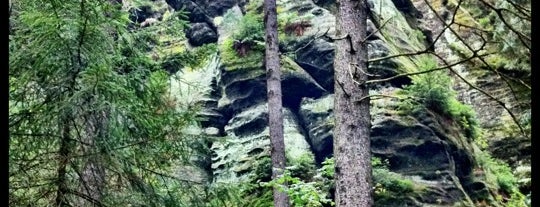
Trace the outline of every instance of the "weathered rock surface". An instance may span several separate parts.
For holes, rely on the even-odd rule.
[[[208,23],[202,22],[198,22],[200,23],[195,23],[191,24],[190,28],[186,30],[186,37],[188,38],[189,42],[192,46],[199,46],[210,43],[213,43],[217,42],[218,38],[216,31],[212,29]]]
[[[220,85],[223,96],[219,101],[218,106],[224,115],[231,116],[238,113],[246,108],[266,101],[266,74],[264,70],[260,68],[250,68],[234,70],[227,70],[223,67],[223,74],[221,77]],[[282,88],[287,90],[283,90],[283,105],[286,107],[296,108],[298,107],[302,97],[320,97],[325,91],[311,76],[300,67],[293,62],[290,62],[295,65],[282,68]]]
[[[426,191],[404,202],[408,206],[450,206],[474,196],[481,197],[488,193],[486,184],[472,174],[475,161],[472,155],[474,151],[473,144],[465,138],[455,122],[426,110],[417,114],[404,115],[397,112],[398,100],[383,98],[372,101],[372,155],[389,160],[390,170],[413,180],[415,185],[424,186]],[[280,48],[285,52],[295,52],[293,61],[284,57],[282,82],[285,125],[285,139],[288,157],[296,158],[306,155],[320,163],[324,158],[332,155],[333,101],[332,93],[334,89],[333,72],[334,44],[330,38],[315,38],[325,33],[329,36],[335,36],[335,18],[332,13],[334,1],[292,0],[280,0],[284,12],[293,12],[301,17],[307,17],[311,25],[299,36],[289,38]],[[252,68],[242,67],[232,70],[221,64],[211,85],[212,93],[201,100],[205,107],[203,115],[208,118],[203,125],[212,134],[218,137],[212,144],[211,172],[214,182],[234,182],[245,179],[250,176],[261,158],[269,156],[269,143],[266,106],[266,86],[265,71],[261,67]],[[407,34],[412,35],[411,18],[417,18],[418,14],[407,0],[384,0],[382,1],[369,1],[373,17],[395,18],[386,25],[397,32],[378,33],[371,36],[368,40],[369,59],[374,59],[388,56],[397,52],[420,50],[424,46],[422,41],[415,40],[407,43]],[[242,15],[244,1],[167,0],[169,4],[176,9],[184,6],[194,14],[190,16],[190,21],[199,23],[192,24],[192,28],[201,27],[204,32],[219,31],[214,33],[220,41],[229,34],[217,25],[217,31],[209,20],[229,12],[234,18]],[[401,73],[402,59],[387,59],[370,63],[367,73],[373,74],[373,78],[387,78]],[[395,79],[384,85],[372,85],[372,92],[393,95],[396,90],[412,82],[409,77]],[[377,31],[376,27],[381,25],[381,19],[373,19],[368,22],[370,26],[369,32]],[[205,44],[206,38],[202,38],[192,45]],[[189,33],[190,40],[201,36]],[[402,14],[411,12],[406,19]]]
[[[333,149],[333,132],[332,130],[334,126],[333,109],[333,95],[328,95],[318,99],[306,98],[302,100],[299,112],[301,119],[305,125],[305,128],[309,136],[308,142],[310,143],[319,163],[323,161],[326,158],[332,155]]]
[[[214,182],[224,182],[239,181],[247,179],[250,173],[253,173],[257,160],[263,157],[269,156],[270,145],[267,110],[267,105],[262,103],[247,109],[233,117],[225,127],[225,137],[220,141],[214,142],[211,148],[214,153],[212,160],[212,166],[214,178]],[[284,107],[284,131],[286,156],[290,162],[303,157],[307,157],[315,161],[312,153],[295,115],[288,109]]]
[[[461,134],[453,132],[452,124],[439,119],[436,115],[428,113],[414,117],[405,115],[399,115],[395,110],[398,103],[396,100],[384,99],[380,99],[372,101],[372,150],[373,155],[388,161],[390,170],[412,179],[417,185],[427,187],[425,193],[410,201],[411,205],[415,203],[451,205],[464,199],[466,192],[486,190],[470,184],[469,177],[473,168],[472,147]],[[308,133],[308,140],[319,162],[332,154],[333,104],[333,95],[328,95],[317,99],[305,98],[302,102],[299,113],[301,118],[305,124],[305,128]],[[376,90],[372,93],[390,93],[397,88],[390,87]]]

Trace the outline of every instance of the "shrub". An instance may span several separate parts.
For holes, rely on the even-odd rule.
[[[243,42],[250,41],[264,41],[264,25],[261,14],[251,13],[253,12],[247,12],[241,19],[238,26],[236,31],[232,34],[233,39],[243,41]]]
[[[512,193],[513,191],[517,189],[517,179],[513,174],[511,169],[507,164],[502,161],[493,158],[486,152],[480,152],[476,157],[479,165],[482,167],[486,175],[486,180],[491,186],[495,188],[500,189],[508,193]]]
[[[306,153],[299,157],[294,159],[288,158],[289,167],[287,167],[287,169],[291,174],[292,177],[296,177],[301,179],[304,180],[310,180],[315,174],[316,167],[315,164],[313,156],[309,156],[312,155]]]
[[[262,61],[264,57],[264,52],[265,48],[264,41],[264,25],[262,21],[262,17],[260,14],[256,14],[252,12],[249,12],[239,19],[237,28],[230,37],[224,40],[220,47],[221,57],[223,58],[223,62],[227,65],[229,70],[233,70],[239,68],[256,68],[262,66]]]
[[[418,75],[412,77],[412,85],[406,86],[401,93],[412,98],[404,101],[400,104],[400,108],[407,112],[417,113],[426,108],[451,118],[459,124],[468,138],[475,140],[480,137],[480,129],[474,110],[469,106],[458,101],[456,97],[456,93],[452,88],[452,81],[450,76],[444,71],[436,71]],[[438,67],[437,62],[431,56],[421,56],[415,61],[419,71],[424,71],[436,68]]]
[[[323,186],[316,182],[307,182],[296,177],[293,177],[290,171],[286,170],[284,174],[280,178],[271,181],[267,183],[264,183],[261,185],[272,188],[277,186],[288,194],[290,201],[294,207],[321,207],[326,205],[334,205],[332,201],[328,197],[328,192],[325,192]],[[281,188],[283,183],[288,183],[288,188],[286,189]]]

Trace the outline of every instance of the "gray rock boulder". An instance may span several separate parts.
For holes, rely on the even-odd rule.
[[[211,26],[204,22],[201,22],[197,23],[193,23],[186,31],[186,36],[188,39],[189,43],[193,46],[199,46],[210,43],[214,43],[218,41],[218,36],[215,30],[213,30]]]

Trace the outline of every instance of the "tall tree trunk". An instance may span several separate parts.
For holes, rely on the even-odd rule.
[[[99,141],[106,139],[108,115],[106,111],[100,111],[102,110],[92,112],[86,116],[86,120],[84,121],[86,129],[85,128],[86,133],[81,139],[83,142],[83,153],[88,156],[80,177],[79,193],[81,193],[81,197],[79,200],[79,206],[100,206],[105,188],[105,170],[101,159],[99,158],[103,156],[101,151],[102,145]]]
[[[272,175],[272,180],[281,177],[285,168],[286,160],[285,154],[283,122],[282,105],[281,78],[279,53],[278,48],[277,18],[276,5],[276,0],[264,0],[264,19],[266,36],[265,64],[267,72],[267,89],[269,116],[269,127],[271,143]],[[274,187],[273,191],[274,205],[276,207],[289,207],[289,200],[287,194]]]
[[[71,144],[70,128],[69,123],[70,117],[61,118],[60,122],[61,138],[59,152],[59,165],[57,171],[57,190],[55,202],[55,206],[61,207],[65,206],[69,206],[66,196],[69,192],[67,184],[67,167],[69,160]]]
[[[372,195],[372,178],[370,144],[370,108],[369,89],[364,83],[368,78],[364,71],[367,71],[367,49],[365,40],[366,36],[367,4],[366,0],[338,0],[338,10],[336,31],[339,38],[336,42],[336,54],[334,62],[335,74],[335,104],[334,108],[335,114],[334,145],[336,195],[336,206],[341,207],[357,207],[372,206],[373,202]]]

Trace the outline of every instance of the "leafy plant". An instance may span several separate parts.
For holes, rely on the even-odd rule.
[[[266,183],[261,184],[267,187],[277,187],[281,190],[286,192],[289,196],[293,206],[298,207],[321,207],[327,204],[334,205],[332,201],[327,198],[327,193],[323,191],[320,185],[315,182],[306,182],[297,177],[293,177],[290,171],[286,170],[283,175],[279,178]],[[283,184],[288,184],[288,188],[283,188]]]
[[[527,202],[527,197],[520,192],[518,188],[518,181],[516,177],[512,172],[511,168],[505,163],[501,161],[491,157],[487,152],[481,152],[476,154],[476,158],[479,166],[483,169],[489,188],[493,190],[498,194],[496,198],[497,201],[506,206],[525,207],[530,206]],[[503,194],[505,198],[503,200]]]
[[[13,30],[10,34],[10,65],[9,102],[12,107],[9,111],[10,153],[9,179],[10,183],[9,198],[10,206],[83,206],[87,205],[126,206],[179,206],[195,191],[184,186],[195,183],[192,179],[180,180],[175,177],[178,166],[190,166],[190,152],[184,147],[197,137],[184,134],[182,130],[195,122],[196,111],[178,109],[178,103],[168,95],[169,77],[146,53],[156,45],[152,33],[130,31],[128,14],[112,1],[83,0],[79,2],[43,1],[30,0],[17,2],[16,15],[12,15]]]
[[[233,70],[239,68],[257,68],[261,66],[262,61],[264,54],[264,26],[261,15],[252,12],[248,12],[238,21],[238,25],[230,37],[227,38],[219,47],[223,61],[227,65],[229,70]]]
[[[443,71],[434,71],[429,73],[417,75],[412,77],[412,84],[405,87],[400,93],[410,97],[413,99],[407,99],[401,103],[400,108],[405,111],[416,113],[420,112],[424,109],[429,109],[451,118],[459,124],[464,131],[466,136],[472,140],[476,140],[480,138],[480,128],[474,110],[469,106],[459,102],[456,97],[456,93],[452,88],[452,81],[450,76]],[[431,56],[421,56],[416,63],[419,71],[425,71],[439,67],[437,63]]]
[[[302,180],[309,180],[314,176],[316,168],[314,161],[314,160],[311,154],[305,153],[299,157],[293,158],[295,159],[288,158],[288,164],[289,166],[285,168],[290,172],[291,176],[294,177],[298,178]]]

